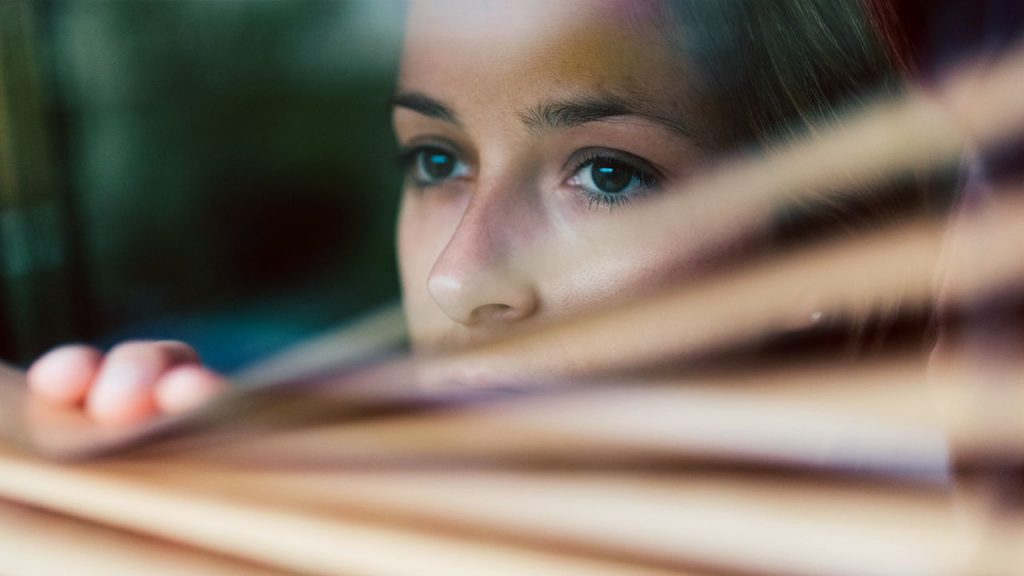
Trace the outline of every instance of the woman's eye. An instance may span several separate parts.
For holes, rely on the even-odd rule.
[[[597,157],[588,159],[579,165],[569,184],[579,187],[587,196],[591,203],[615,206],[657,185],[657,178],[647,171],[628,162],[614,158]]]
[[[438,147],[416,147],[402,153],[402,161],[408,173],[418,186],[431,186],[439,184],[449,179],[460,177],[467,173],[467,167],[454,152]]]

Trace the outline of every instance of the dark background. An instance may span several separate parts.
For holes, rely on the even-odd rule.
[[[374,0],[53,0],[0,0],[0,358],[21,364],[61,341],[86,341],[105,346],[127,338],[178,338],[194,344],[213,367],[227,371],[335,325],[398,296],[392,232],[399,185],[387,114],[401,38],[402,8],[397,2]]]

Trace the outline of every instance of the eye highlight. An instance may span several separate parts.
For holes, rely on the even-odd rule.
[[[465,162],[461,160],[457,152],[442,146],[433,144],[408,147],[400,152],[399,161],[406,174],[418,187],[429,187],[438,185],[448,180],[464,176],[470,172]]]
[[[576,162],[573,174],[567,183],[577,188],[585,195],[591,206],[604,206],[613,207],[625,204],[642,194],[657,187],[660,182],[660,176],[642,160],[622,153],[589,152]]]

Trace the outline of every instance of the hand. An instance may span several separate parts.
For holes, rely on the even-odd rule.
[[[226,389],[228,385],[224,378],[202,366],[195,350],[180,341],[141,341],[119,344],[104,356],[97,348],[80,345],[72,345],[56,348],[38,359],[28,370],[27,379],[32,393],[49,402],[68,407],[83,409],[98,423],[118,425],[136,423],[161,414],[179,413],[201,405]]]

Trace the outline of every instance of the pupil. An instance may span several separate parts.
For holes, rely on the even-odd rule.
[[[605,162],[595,162],[591,169],[591,174],[593,181],[597,188],[603,192],[613,194],[621,192],[627,188],[633,179],[633,174],[631,170]]]
[[[449,154],[441,152],[428,152],[425,155],[423,168],[427,176],[433,180],[440,180],[448,177],[453,173],[455,165],[454,157]]]

